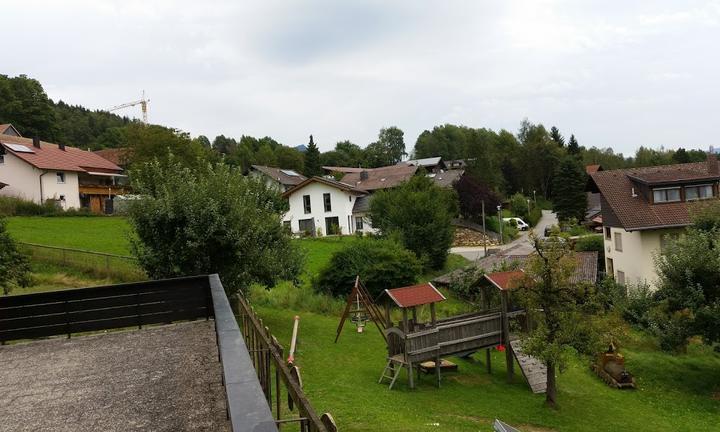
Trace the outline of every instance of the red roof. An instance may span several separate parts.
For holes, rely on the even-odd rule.
[[[513,271],[509,271],[490,273],[483,276],[488,280],[494,285],[501,290],[506,290],[516,288],[518,283],[524,276],[524,272],[520,270]]]
[[[0,142],[7,151],[33,166],[40,169],[82,172],[108,172],[113,173],[123,171],[120,167],[96,154],[91,152],[72,147],[66,146],[65,150],[61,150],[58,145],[42,141],[40,143],[40,148],[33,147],[33,139],[6,135],[0,135]],[[18,144],[26,147],[33,152],[25,152],[17,151],[11,148],[11,144]]]
[[[349,172],[344,175],[341,180],[344,183],[349,184],[361,189],[369,191],[373,190],[393,188],[413,177],[418,170],[418,166],[401,164],[357,171]]]
[[[404,308],[444,301],[446,298],[430,283],[391,289],[386,289],[384,293],[388,295],[395,303],[399,307]]]

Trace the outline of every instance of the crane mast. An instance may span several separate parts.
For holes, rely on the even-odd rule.
[[[142,113],[142,119],[143,123],[147,124],[148,120],[147,119],[147,106],[150,100],[145,98],[145,93],[143,90],[141,99],[131,102],[126,103],[110,108],[107,112],[113,112],[125,108],[140,105]]]

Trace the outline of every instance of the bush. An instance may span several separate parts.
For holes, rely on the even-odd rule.
[[[528,206],[529,208],[528,199],[522,193],[517,193],[510,197],[509,202],[509,207],[512,213],[516,216],[522,219],[527,221],[528,217]]]
[[[412,285],[423,268],[413,253],[405,249],[397,242],[390,240],[371,239],[363,238],[352,243],[334,254],[325,268],[321,270],[316,285],[318,291],[335,296],[347,296],[354,285],[355,277],[359,275],[370,294],[375,298],[386,289]]]
[[[16,197],[6,196],[0,196],[0,216],[97,216],[86,208],[64,210],[57,205],[57,201],[47,199],[43,204],[39,204]]]
[[[657,305],[657,300],[649,285],[643,283],[633,286],[627,286],[627,297],[626,304],[622,312],[623,318],[630,323],[645,329],[649,329],[653,323],[652,312],[653,308]]]
[[[245,289],[255,282],[271,286],[280,280],[295,280],[303,266],[303,256],[283,227],[279,210],[282,199],[279,193],[257,180],[245,177],[240,171],[227,165],[207,166],[193,170],[173,160],[167,163],[151,162],[132,172],[133,190],[143,198],[133,201],[129,207],[129,221],[137,235],[132,240],[131,247],[141,266],[151,278],[164,278],[190,275],[219,273],[229,294]]]
[[[518,232],[517,228],[503,221],[502,229],[503,233],[503,242],[508,242],[514,239],[518,236]],[[499,234],[500,230],[499,220],[496,216],[486,217],[486,229]]]
[[[9,294],[12,289],[17,286],[27,286],[30,282],[29,275],[30,269],[28,260],[24,255],[19,252],[15,243],[6,230],[5,220],[0,217],[0,287],[5,295]]]
[[[535,227],[542,217],[542,210],[538,207],[531,207],[531,210],[525,221],[530,225]]]

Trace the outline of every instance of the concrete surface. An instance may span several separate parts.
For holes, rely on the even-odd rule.
[[[228,431],[220,365],[218,361],[213,322],[198,321],[143,329],[67,339],[61,338],[4,346],[0,346],[0,431],[78,431]]]

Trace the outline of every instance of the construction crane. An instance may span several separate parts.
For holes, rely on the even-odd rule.
[[[112,112],[117,110],[138,105],[141,105],[142,115],[142,119],[143,123],[147,124],[148,120],[147,119],[147,105],[151,100],[145,98],[145,94],[144,90],[143,90],[141,99],[136,101],[126,103],[110,108],[107,112]]]

